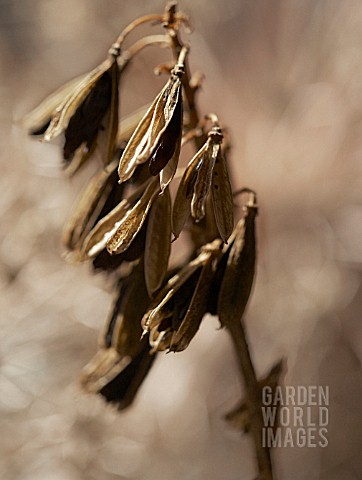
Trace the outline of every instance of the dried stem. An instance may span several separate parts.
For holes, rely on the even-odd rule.
[[[120,46],[122,45],[126,37],[127,36],[137,27],[141,25],[146,23],[157,22],[161,23],[163,20],[163,15],[159,14],[148,14],[138,18],[125,27],[118,37],[115,43],[119,45]]]
[[[195,95],[197,88],[191,86],[190,83],[191,79],[190,70],[187,60],[185,60],[184,67],[185,72],[182,78],[182,83],[185,94],[187,105],[188,105],[189,117],[188,129],[191,130],[196,128],[200,121],[200,115],[199,115],[195,99]],[[164,25],[170,37],[175,61],[177,60],[184,45],[177,30],[173,27],[176,14],[177,4],[176,2],[171,2],[166,6],[165,13],[165,21]],[[198,151],[206,141],[206,135],[202,135],[194,138],[195,146]]]
[[[248,346],[245,329],[240,322],[234,322],[228,326],[228,330],[232,338],[239,361],[239,367],[246,387],[251,421],[251,431],[253,436],[259,473],[259,480],[273,480],[273,476],[271,458],[269,449],[263,446],[262,441],[263,420],[261,406],[261,397],[258,382]],[[197,107],[195,97],[197,89],[190,85],[191,78],[189,66],[186,60],[184,66],[185,72],[182,81],[189,112],[189,120],[188,129],[192,130],[197,128],[200,124],[200,117]],[[165,24],[171,39],[175,61],[177,59],[183,46],[184,46],[177,31],[172,28],[173,19],[176,13],[177,4],[171,1],[166,7],[166,12],[168,20]],[[194,137],[194,143],[198,150],[206,141],[205,132],[203,135]],[[218,119],[215,114],[210,114],[207,118],[214,124],[218,123]]]
[[[137,41],[121,54],[122,61],[128,61],[134,56],[146,47],[158,44],[163,44],[166,46],[170,46],[169,38],[165,35],[151,35],[142,38]]]
[[[239,360],[239,366],[241,370],[245,385],[248,408],[250,416],[251,432],[253,436],[259,473],[258,480],[273,480],[272,462],[271,461],[270,450],[262,444],[263,419],[261,406],[261,394],[255,371],[249,349],[247,339],[245,328],[240,321],[230,322],[227,328],[232,338],[237,356]]]

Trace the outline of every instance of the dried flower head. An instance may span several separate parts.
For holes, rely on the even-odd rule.
[[[211,190],[213,211],[220,237],[226,243],[233,229],[233,198],[225,159],[223,155],[221,145],[223,137],[220,127],[216,124],[211,128],[206,142],[196,154],[190,162],[185,171],[180,183],[177,193],[173,210],[173,232],[176,238],[180,235],[186,221],[190,214],[195,221],[199,222],[205,217],[206,205]]]
[[[173,177],[176,171],[180,149],[182,132],[182,101],[181,78],[184,72],[184,60],[187,50],[183,49],[180,54],[178,62],[171,72],[171,76],[165,86],[157,96],[134,132],[120,160],[118,170],[120,183],[130,179],[136,169],[137,165],[148,162],[150,174],[154,176],[160,174],[160,180],[161,192],[165,189]]]
[[[64,132],[65,141],[63,148],[63,157],[66,165],[72,173],[80,167],[91,155],[97,146],[101,151],[101,155],[105,165],[111,161],[114,153],[118,127],[118,90],[120,71],[117,60],[120,54],[120,46],[116,44],[110,49],[108,58],[89,73],[80,76],[68,83],[46,99],[23,119],[23,125],[29,130],[32,135],[42,135],[43,141],[50,141]],[[105,141],[100,137],[105,136]]]

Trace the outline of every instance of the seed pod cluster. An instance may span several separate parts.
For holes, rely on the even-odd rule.
[[[131,402],[153,363],[156,353],[164,350],[179,352],[186,349],[196,334],[206,313],[219,316],[221,324],[227,326],[241,319],[251,292],[255,269],[255,219],[257,211],[255,194],[250,191],[243,217],[234,228],[234,202],[228,171],[224,135],[216,115],[210,114],[205,122],[192,122],[195,88],[190,80],[186,60],[188,49],[176,41],[174,47],[178,54],[164,86],[152,102],[119,122],[119,90],[120,76],[130,59],[129,53],[122,55],[119,42],[113,45],[106,60],[92,71],[73,80],[57,91],[26,117],[24,123],[31,133],[49,141],[64,134],[63,157],[69,173],[74,173],[98,150],[103,161],[82,192],[63,232],[63,242],[72,261],[91,261],[94,270],[107,272],[115,282],[115,300],[100,340],[99,351],[83,371],[81,383],[86,391],[100,393],[106,400],[117,403],[121,409]],[[171,252],[171,236],[178,238],[183,230],[189,233],[191,249],[169,267]],[[198,149],[182,173],[178,171],[181,146],[194,135]],[[165,22],[171,42],[177,38],[180,19],[173,5]],[[174,196],[170,184],[176,173],[180,181]],[[211,127],[206,129],[207,121],[212,121]]]

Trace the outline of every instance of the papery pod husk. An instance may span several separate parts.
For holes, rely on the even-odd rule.
[[[116,143],[117,147],[121,148],[123,155],[124,147],[124,143],[129,141],[131,137],[141,120],[149,109],[151,104],[147,104],[134,111],[127,115],[121,118],[118,128],[116,139]]]
[[[90,363],[84,369],[81,381],[82,385],[88,392],[99,393],[104,396],[107,401],[117,403],[120,408],[124,408],[132,402],[141,384],[153,363],[155,356],[148,355],[150,350],[147,337],[140,341],[141,331],[140,320],[149,302],[144,279],[143,262],[139,262],[132,270],[128,277],[122,279],[118,287],[118,292],[100,340],[101,349]]]
[[[205,146],[200,149],[189,163],[183,175],[179,185],[173,207],[172,218],[172,230],[175,238],[178,238],[191,212],[191,204],[193,193],[193,191],[199,169],[202,162],[205,150]]]
[[[49,126],[44,135],[44,141],[50,141],[63,132],[68,126],[70,120],[78,108],[89,94],[96,83],[102,76],[107,71],[111,68],[114,59],[108,58],[93,70],[83,77],[83,78],[75,87],[73,91],[56,109],[53,115]]]
[[[177,170],[179,160],[181,145],[181,134],[179,138],[176,142],[175,150],[172,157],[161,171],[159,175],[161,192],[165,191],[175,175]]]
[[[99,254],[107,245],[109,238],[111,238],[112,232],[116,232],[119,226],[128,212],[132,210],[139,200],[148,190],[153,180],[149,180],[142,185],[133,193],[127,198],[123,199],[120,203],[101,219],[98,222],[85,238],[82,246],[81,255],[81,259],[91,258]]]
[[[81,168],[91,158],[94,153],[96,149],[96,143],[94,142],[89,149],[87,143],[83,142],[77,149],[74,153],[73,157],[69,163],[68,162],[63,164],[65,174],[69,177],[74,176]]]
[[[146,236],[148,219],[147,218],[142,227],[126,251],[120,254],[116,255],[111,255],[105,248],[93,258],[92,263],[94,270],[101,270],[111,272],[117,269],[125,262],[131,262],[141,258],[145,251]]]
[[[211,195],[209,195],[206,201],[205,210],[206,211],[205,216],[202,220],[197,223],[195,222],[190,222],[188,228],[192,243],[195,249],[201,248],[203,244],[209,243],[220,236],[218,229],[216,224]]]
[[[225,244],[228,240],[233,230],[234,224],[234,211],[233,196],[226,163],[222,150],[220,147],[214,166],[212,177],[212,201],[216,224],[221,237]]]
[[[83,190],[77,200],[76,206],[64,229],[62,239],[64,245],[70,250],[74,250],[80,248],[82,241],[89,230],[87,228],[91,219],[102,206],[101,201],[106,202],[106,198],[112,187],[117,181],[117,163],[115,161],[107,167],[96,173]],[[121,186],[117,185],[118,189],[122,190]]]
[[[96,142],[97,147],[104,165],[108,165],[113,160],[115,152],[119,122],[118,120],[119,116],[119,89],[120,73],[117,61],[115,61],[109,71],[111,82],[111,92],[107,112],[102,121],[97,131]]]
[[[209,257],[205,262],[202,268],[194,291],[186,313],[182,320],[180,327],[175,331],[173,332],[169,349],[174,352],[185,350],[199,329],[201,322],[207,310],[207,303],[213,276],[215,269],[214,261],[215,257],[219,253],[217,250],[213,253],[211,251]]]
[[[142,349],[137,356],[130,361],[127,366],[122,368],[120,372],[105,384],[99,392],[105,399],[108,402],[117,404],[119,410],[124,409],[132,403],[138,391],[152,366],[156,356],[150,354],[150,346],[146,337],[141,343]]]
[[[99,131],[103,128],[108,132],[109,126],[105,125],[104,118],[109,110],[112,102],[112,76],[118,68],[116,59],[104,73],[96,81],[84,99],[77,107],[68,122],[64,127],[64,132],[65,142],[63,148],[63,157],[66,164],[71,163],[75,153],[84,144],[85,155],[97,142],[97,138]]]
[[[160,288],[166,275],[171,248],[171,197],[168,187],[163,193],[159,195],[152,206],[149,214],[146,238],[145,253],[145,277],[147,289],[150,297]]]
[[[162,289],[157,294],[155,298],[151,303],[148,310],[142,320],[142,324],[144,332],[148,332],[153,328],[161,323],[165,316],[165,312],[162,309],[175,294],[196,271],[201,268],[204,262],[208,260],[210,254],[208,252],[202,251],[196,258],[187,264],[172,277],[168,281]]]
[[[112,254],[117,254],[126,251],[129,246],[132,242],[142,226],[147,217],[148,212],[153,202],[160,191],[160,188],[157,179],[153,179],[147,187],[142,196],[134,206],[132,209],[128,210],[112,232],[106,244],[107,250]]]
[[[225,416],[226,421],[234,428],[245,433],[249,433],[251,426],[251,416],[250,414],[247,400],[243,399],[238,405],[227,414]],[[274,395],[279,382],[280,377],[283,371],[283,362],[281,359],[272,367],[267,376],[258,382],[260,394],[262,395],[263,388],[267,386],[270,387]],[[277,412],[275,422],[272,426],[274,434],[278,426],[278,411]],[[277,410],[280,405],[276,406]],[[262,405],[262,397],[260,401]]]
[[[223,278],[221,284],[218,299],[218,314],[220,322],[224,326],[228,326],[230,322],[240,321],[245,310],[251,291],[255,273],[256,253],[255,220],[257,213],[257,206],[245,206],[246,213],[244,218],[239,221],[235,229],[236,233],[235,238],[231,247]]]
[[[157,148],[160,144],[162,137],[168,137],[176,129],[175,142],[179,134],[179,128],[182,127],[182,86],[180,78],[172,73],[167,83],[164,92],[160,97],[161,101],[159,111],[156,107],[150,126],[150,130],[144,150],[140,154],[139,158],[140,162],[149,160]],[[173,121],[175,121],[174,125],[169,128]]]
[[[137,165],[148,161],[155,149],[163,133],[172,119],[173,113],[177,104],[177,100],[181,87],[181,83],[178,77],[171,75],[170,79],[155,99],[134,132],[124,151],[120,161],[118,170],[120,182],[128,180],[132,175]],[[176,95],[176,101],[169,96]],[[172,88],[175,84],[178,88]]]
[[[210,137],[207,141],[205,150],[195,183],[194,187],[194,191],[191,204],[191,214],[197,223],[204,218],[206,201],[211,187],[214,165],[221,149],[221,144],[212,142],[214,141]]]
[[[122,355],[129,355],[133,357],[139,352],[140,346],[140,338],[142,334],[141,320],[150,302],[145,282],[144,267],[144,261],[140,260],[132,269],[129,275],[125,278],[121,280],[115,301],[113,305],[106,323],[106,327],[100,338],[100,346],[113,347]]]
[[[89,74],[83,74],[66,83],[66,84],[59,88],[44,100],[21,120],[21,126],[27,130],[28,130],[30,135],[43,135],[49,126],[51,119],[59,105],[62,105],[74,90]]]
[[[174,109],[170,112],[166,111],[167,105],[165,108],[165,119],[167,120],[169,113],[171,118],[159,139],[157,144],[156,144],[149,160],[149,167],[151,175],[156,176],[166,167],[168,163],[174,156],[177,144],[181,142],[182,132],[182,120],[183,116],[182,99],[182,91],[180,87],[178,89],[178,97]]]

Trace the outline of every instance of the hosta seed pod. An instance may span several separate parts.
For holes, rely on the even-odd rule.
[[[221,253],[221,243],[219,239],[211,244],[206,245],[200,254],[193,260],[187,264],[167,282],[157,295],[141,321],[145,332],[150,332],[150,341],[154,351],[168,349],[172,351],[182,351],[187,347],[199,328],[202,319],[207,310],[207,299],[215,268],[215,260]]]
[[[128,212],[130,212],[145,193],[153,180],[149,180],[135,190],[129,197],[124,199],[106,215],[99,220],[83,241],[81,252],[81,257],[85,259],[88,258],[92,258],[97,255],[106,248],[107,242],[111,238],[112,234],[116,232],[119,226],[123,221]]]
[[[63,231],[63,244],[71,251],[81,248],[82,241],[89,230],[87,228],[92,218],[95,214],[102,206],[106,201],[108,195],[116,181],[115,177],[117,164],[114,162],[108,166],[109,167],[95,174],[82,192],[72,213]],[[118,187],[121,192],[122,189]]]
[[[161,286],[167,270],[171,247],[171,197],[168,187],[163,193],[157,197],[152,207],[149,215],[146,238],[145,253],[145,278],[148,292],[151,297]]]
[[[230,250],[227,263],[221,284],[218,299],[218,314],[221,324],[227,326],[230,322],[239,321],[242,317],[248,301],[251,291],[255,272],[256,250],[255,225],[255,220],[257,213],[257,208],[255,194],[250,193],[251,200],[245,208],[244,206],[245,214],[244,218],[240,220],[235,228],[235,235]]]
[[[23,126],[29,130],[31,134],[42,135],[44,141],[50,141],[64,132],[65,140],[63,151],[63,157],[70,172],[74,173],[94,151],[100,138],[99,133],[103,131],[107,138],[102,149],[102,141],[98,143],[104,163],[108,164],[112,159],[114,152],[118,126],[118,88],[120,72],[117,61],[120,51],[112,49],[109,57],[92,71],[75,79],[46,99],[23,119]]]
[[[222,153],[221,143],[223,136],[220,128],[216,122],[210,131],[206,142],[199,150],[190,162],[185,171],[178,188],[174,205],[172,218],[173,232],[176,238],[179,236],[186,221],[190,214],[197,224],[205,218],[206,210],[214,216],[219,234],[223,241],[226,243],[232,231],[233,225],[233,201],[231,188],[226,163]],[[212,211],[210,208],[209,193],[212,188]]]
[[[115,226],[114,230],[111,231],[106,244],[107,249],[109,253],[114,254],[121,253],[127,250],[141,228],[147,217],[148,212],[157,195],[159,194],[160,190],[159,184],[153,179],[152,180],[144,192],[142,196],[134,206],[134,207],[127,211],[123,217]]]
[[[140,321],[149,301],[144,280],[143,262],[135,266],[127,277],[122,279],[117,289],[118,291],[103,332],[100,339],[100,350],[84,369],[81,378],[81,383],[84,389],[89,392],[99,393],[109,402],[117,403],[119,408],[124,408],[132,402],[137,392],[153,363],[155,356],[149,354],[150,348],[146,337],[140,343],[141,328]]]
[[[165,86],[157,96],[135,130],[123,153],[119,163],[118,171],[120,182],[123,182],[131,178],[136,167],[142,163],[149,162],[150,174],[155,175],[161,172],[174,157],[175,152],[177,152],[182,132],[182,97],[181,78],[183,74],[183,66],[182,62],[186,51],[182,51],[180,55],[179,62],[172,71],[170,78]],[[162,189],[166,187],[161,185]],[[166,183],[170,182],[169,178]]]

